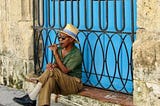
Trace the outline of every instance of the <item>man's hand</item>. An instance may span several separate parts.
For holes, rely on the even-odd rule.
[[[53,52],[54,55],[58,55],[57,49],[58,51],[57,44],[54,44],[49,47]]]
[[[54,68],[59,66],[57,64],[53,64],[49,63],[46,65],[46,69],[52,71],[53,71]]]

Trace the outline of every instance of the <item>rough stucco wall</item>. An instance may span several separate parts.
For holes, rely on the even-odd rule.
[[[160,1],[158,0],[137,0],[137,4],[138,10],[137,9],[138,15],[137,13],[138,24],[139,30],[138,28],[137,34],[137,38],[133,45],[133,56],[134,72],[133,70],[134,76],[133,74],[134,82],[134,91],[133,95],[134,99],[134,104],[137,106],[158,106],[160,103],[160,13],[159,15],[160,7]]]
[[[22,80],[23,82],[23,79],[21,75],[25,75],[26,74],[33,70],[33,31],[31,27],[33,22],[32,15],[32,0],[0,0],[0,48],[0,84],[2,84],[9,85],[14,87],[21,88],[23,85]]]

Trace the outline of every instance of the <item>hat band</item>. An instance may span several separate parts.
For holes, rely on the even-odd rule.
[[[69,34],[70,35],[71,35],[76,38],[76,34],[75,34],[69,30],[65,29],[63,31]]]

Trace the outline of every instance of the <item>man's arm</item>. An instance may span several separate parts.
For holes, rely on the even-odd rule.
[[[59,69],[60,67],[60,70],[64,73],[68,73],[70,71],[62,62],[58,53],[58,48],[56,44],[52,45],[50,48],[53,52],[56,62],[56,63],[58,67]]]

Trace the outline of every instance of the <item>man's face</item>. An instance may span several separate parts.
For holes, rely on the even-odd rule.
[[[60,33],[58,37],[59,42],[62,48],[64,48],[71,44],[73,44],[74,40],[73,38],[64,33]]]

